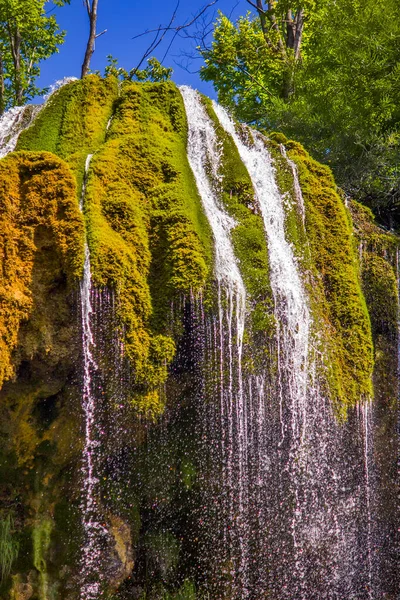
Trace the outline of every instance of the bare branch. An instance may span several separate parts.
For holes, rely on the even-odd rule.
[[[181,24],[175,26],[174,23],[180,3],[179,0],[173,12],[168,25],[159,27],[155,29],[149,29],[133,37],[132,39],[137,39],[149,34],[154,33],[156,34],[154,39],[144,52],[138,64],[130,73],[134,75],[139,69],[146,58],[152,54],[157,47],[161,44],[167,34],[171,32],[173,34],[167,48],[161,61],[161,65],[166,58],[177,36],[178,37],[189,37],[191,36],[186,36],[187,30],[195,24],[198,20],[202,18],[211,7],[218,3],[219,0],[212,0],[198,11],[192,18],[188,19]]]
[[[95,35],[95,39],[99,38],[101,36],[107,32],[107,29],[105,29],[105,30],[100,33],[99,33]]]
[[[91,14],[91,12],[92,8],[91,10],[90,0],[84,0],[84,4],[87,10],[87,12],[90,20]]]
[[[260,14],[267,16],[267,11],[264,10],[260,1],[256,2],[258,3],[256,4],[250,0],[246,0],[249,4],[255,8],[258,12]]]

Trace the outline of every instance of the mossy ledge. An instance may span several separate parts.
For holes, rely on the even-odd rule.
[[[310,258],[310,270],[308,274],[308,287],[311,300],[311,306],[317,327],[323,334],[322,348],[325,356],[324,368],[328,391],[331,395],[339,418],[345,420],[348,409],[373,397],[372,375],[374,365],[372,336],[370,319],[364,296],[362,292],[357,259],[353,246],[353,225],[350,215],[338,193],[330,170],[312,159],[300,144],[288,140],[281,134],[272,134],[271,138],[277,145],[283,144],[286,149],[288,157],[296,164],[306,211],[305,227]],[[299,239],[291,239],[296,246]]]
[[[89,153],[93,155],[88,175],[84,210],[94,283],[99,289],[107,287],[115,291],[117,299],[117,313],[124,336],[125,355],[133,365],[135,375],[132,402],[138,411],[153,418],[162,411],[163,406],[159,394],[160,386],[166,379],[169,365],[173,358],[180,328],[171,329],[167,324],[173,300],[182,295],[196,294],[206,286],[212,263],[212,239],[186,155],[187,129],[186,115],[181,95],[174,84],[137,84],[124,81],[119,91],[117,80],[112,77],[102,79],[95,74],[80,81],[75,81],[63,87],[52,96],[31,127],[20,135],[18,149],[49,150],[66,160],[76,177],[79,197],[82,186],[86,159]]]

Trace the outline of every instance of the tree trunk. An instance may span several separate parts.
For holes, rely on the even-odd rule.
[[[21,35],[19,29],[17,25],[12,26],[11,23],[8,23],[8,29],[12,54],[14,68],[15,70],[14,82],[15,100],[17,106],[21,106],[23,103],[23,87],[21,69]]]
[[[304,17],[303,8],[299,8],[296,14],[295,22],[296,26],[296,30],[294,42],[294,49],[295,61],[298,61],[300,58],[301,44],[304,25]]]
[[[4,73],[4,67],[2,54],[0,54],[0,116],[4,113],[5,109],[5,92]]]
[[[287,32],[286,37],[286,44],[287,48],[292,48],[294,47],[295,35],[295,24],[292,17],[292,11],[288,9],[286,17],[286,28]]]
[[[264,36],[267,36],[267,25],[265,13],[262,4],[262,0],[257,0],[257,2],[256,3],[259,15],[261,26]]]
[[[86,4],[88,12],[90,26],[90,30],[83,65],[82,63],[81,78],[85,77],[88,73],[90,65],[91,58],[93,54],[95,46],[96,34],[97,16],[97,12],[98,0],[92,0],[92,4],[90,6],[90,0],[86,0]]]

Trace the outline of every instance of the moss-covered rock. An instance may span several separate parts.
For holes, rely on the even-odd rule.
[[[199,413],[198,403],[219,399],[219,378],[233,379],[227,368],[223,374],[217,350],[202,347],[205,325],[214,323],[217,338],[216,293],[213,287],[213,241],[186,155],[188,127],[182,98],[174,83],[131,83],[93,76],[68,84],[53,95],[30,128],[19,137],[18,151],[0,162],[0,411],[0,519],[12,521],[17,538],[12,566],[0,586],[1,597],[28,600],[76,599],[78,595],[79,521],[79,463],[83,440],[79,372],[81,334],[77,317],[78,281],[82,274],[85,231],[90,253],[95,298],[111,298],[109,313],[98,327],[114,329],[93,351],[100,369],[94,375],[100,419],[98,438],[108,442],[97,500],[109,533],[109,562],[104,571],[106,592],[119,599],[136,597],[194,599],[200,577],[186,561],[198,552],[198,533],[191,521],[201,505],[204,474],[196,460]],[[352,406],[372,396],[373,333],[375,346],[374,386],[380,403],[393,412],[398,387],[395,372],[398,306],[395,267],[398,239],[376,228],[367,209],[351,204],[352,221],[328,169],[313,161],[301,146],[277,134],[267,144],[275,163],[278,184],[284,197],[287,237],[292,244],[310,300],[314,323],[313,345],[324,354],[321,378],[342,420]],[[248,305],[242,364],[245,374],[266,374],[266,395],[273,384],[275,362],[273,302],[269,279],[268,251],[262,218],[257,212],[251,180],[230,137],[220,127],[209,101],[203,100],[216,126],[222,157],[220,196],[225,210],[236,220],[231,239],[247,291]],[[281,143],[297,168],[305,206],[305,222],[299,207],[292,170],[281,150]],[[79,208],[88,154],[93,155],[86,175],[82,215]],[[168,422],[151,429],[169,402]],[[201,379],[211,364],[217,373]],[[389,461],[381,438],[379,454]],[[232,563],[223,566],[229,580]]]
[[[178,90],[172,84],[142,85],[127,82],[123,85],[105,143],[92,159],[85,195],[85,211],[94,283],[100,287],[106,286],[116,290],[118,300],[117,311],[124,333],[124,352],[132,363],[135,373],[135,388],[132,402],[138,411],[153,418],[162,411],[163,404],[159,396],[159,386],[167,379],[167,368],[175,353],[175,341],[166,327],[173,300],[184,294],[197,293],[206,285],[211,261],[211,242],[208,228],[186,156],[187,123],[182,100]]]
[[[32,126],[20,134],[16,150],[46,151],[57,155],[69,164],[77,179],[77,188],[79,194],[82,184],[87,154],[93,153],[104,141],[108,121],[111,117],[114,102],[118,95],[118,84],[116,79],[112,77],[103,79],[96,75],[91,75],[81,80],[74,81],[63,86],[52,95],[35,120]]]
[[[48,153],[21,153],[11,154],[0,163],[0,249],[2,264],[0,276],[0,295],[1,299],[0,318],[0,385],[15,374],[16,367],[24,360],[29,360],[38,353],[52,361],[61,361],[66,352],[67,339],[60,339],[57,324],[47,318],[54,300],[46,295],[61,280],[65,281],[63,293],[67,293],[81,275],[83,264],[83,223],[76,201],[76,189],[74,180],[68,167],[62,160]],[[22,331],[20,326],[29,320],[29,326]],[[65,301],[59,306],[55,306],[57,313]]]
[[[374,362],[370,319],[361,286],[357,258],[353,246],[353,228],[350,216],[338,193],[330,170],[312,159],[308,153],[296,142],[286,140],[280,135],[278,141],[284,144],[288,156],[296,165],[305,206],[305,229],[307,240],[303,255],[309,253],[309,260],[305,259],[302,265],[308,265],[308,287],[316,329],[323,332],[323,340],[321,349],[323,349],[328,389],[336,406],[337,414],[344,419],[349,407],[353,407],[359,402],[373,397],[372,376]],[[299,237],[292,242],[298,245]]]

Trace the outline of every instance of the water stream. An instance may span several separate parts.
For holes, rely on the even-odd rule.
[[[81,468],[83,484],[83,495],[81,507],[84,536],[81,559],[81,570],[82,584],[80,594],[81,600],[97,600],[100,596],[101,588],[99,567],[102,550],[101,542],[107,532],[101,522],[98,504],[99,484],[97,469],[99,441],[98,422],[96,411],[96,397],[93,380],[94,375],[98,368],[93,354],[94,346],[94,340],[92,320],[93,311],[92,302],[93,293],[89,247],[85,239],[85,246],[84,271],[80,286],[82,330],[83,366],[82,402],[84,414],[84,443]],[[90,153],[86,158],[85,173],[80,202],[80,207],[83,212],[88,172],[92,157]]]
[[[222,457],[224,468],[223,476],[228,496],[229,507],[225,507],[228,513],[229,523],[225,523],[224,539],[233,538],[232,547],[237,544],[239,548],[239,556],[230,555],[230,559],[235,562],[237,571],[241,573],[241,591],[243,599],[247,598],[248,537],[243,530],[247,526],[246,461],[247,446],[246,439],[246,406],[243,387],[242,364],[243,337],[245,325],[246,301],[246,291],[234,252],[229,232],[236,224],[233,218],[228,215],[221,203],[221,149],[212,120],[208,115],[197,91],[183,85],[180,89],[184,100],[189,127],[188,144],[188,159],[193,172],[204,209],[213,233],[215,245],[215,275],[218,287],[218,305],[219,325],[218,329],[220,376],[220,412],[222,439]]]

